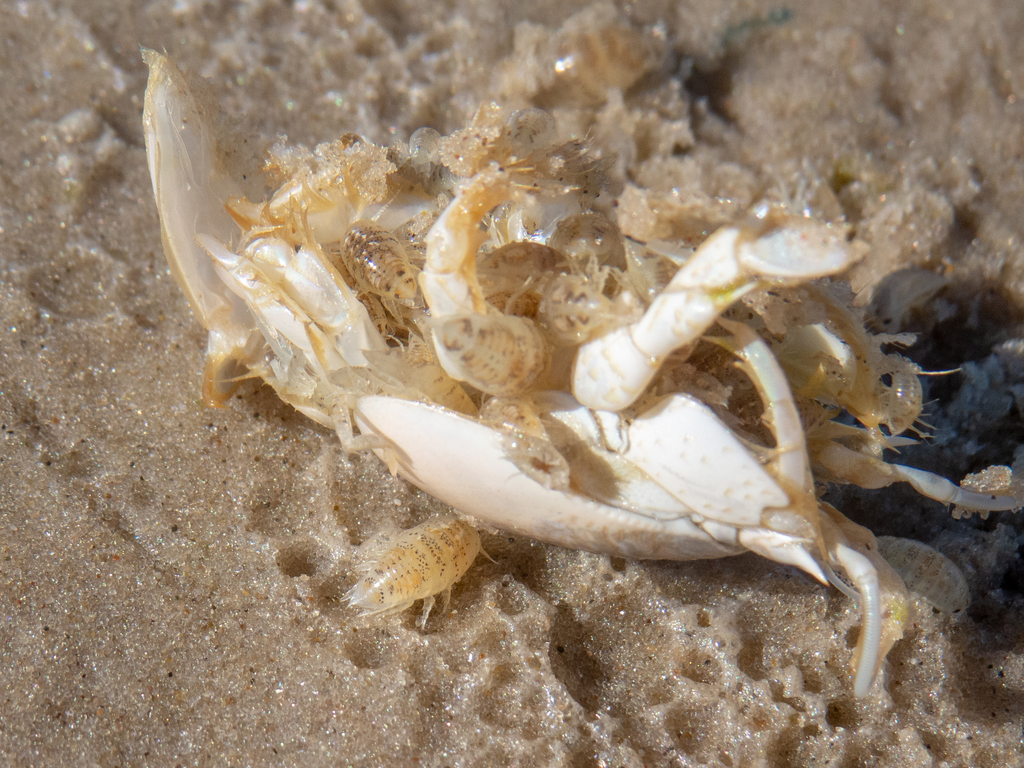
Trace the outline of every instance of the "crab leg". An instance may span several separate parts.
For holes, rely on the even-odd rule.
[[[921,494],[947,504],[955,504],[972,510],[983,511],[1004,511],[1020,508],[1021,500],[1011,496],[995,496],[967,490],[940,476],[920,469],[899,465],[889,465],[899,479],[909,483]]]
[[[855,695],[861,697],[867,694],[889,650],[903,635],[904,629],[913,619],[914,611],[912,599],[901,577],[879,553],[878,542],[870,530],[851,521],[829,504],[821,502],[821,528],[831,562],[840,565],[856,586],[862,611],[862,627],[852,663]],[[850,590],[830,569],[830,581],[843,592],[849,594]]]
[[[833,274],[846,268],[853,260],[852,253],[831,229],[806,219],[775,220],[760,228],[722,227],[705,241],[636,323],[620,328],[582,346],[577,354],[573,375],[573,393],[581,403],[596,410],[622,410],[637,400],[669,354],[700,337],[729,305],[751,290],[769,281],[801,281]]]
[[[967,490],[938,475],[920,469],[888,463],[836,443],[832,443],[822,447],[815,455],[815,460],[824,467],[832,477],[847,482],[852,482],[864,488],[883,488],[895,482],[907,482],[921,494],[946,504],[955,504],[971,510],[982,511],[1005,511],[1021,508],[1021,500],[1013,496],[996,496]]]
[[[199,234],[196,239],[207,250],[220,278],[246,302],[252,314],[284,337],[292,344],[317,358],[327,372],[349,366],[367,366],[366,350],[387,350],[386,345],[374,328],[366,310],[345,283],[328,269],[317,249],[304,246],[297,251],[287,243],[267,239],[254,242],[240,254],[234,253],[213,237]]]
[[[856,585],[859,594],[858,598],[862,608],[862,622],[861,635],[858,640],[852,664],[855,671],[854,690],[856,697],[866,696],[874,679],[881,656],[880,649],[882,626],[880,592],[877,571],[871,561],[845,544],[837,544],[831,553],[835,559],[843,568]],[[838,580],[832,575],[833,583],[838,584]]]
[[[487,234],[479,226],[486,214],[513,196],[514,188],[507,174],[494,168],[489,168],[474,176],[441,214],[431,228],[426,237],[427,251],[423,270],[419,278],[424,297],[435,318],[472,313],[482,314],[486,312],[486,303],[476,276],[476,252],[487,239]]]
[[[485,216],[499,204],[515,199],[518,194],[508,174],[494,166],[480,172],[464,187],[432,226],[426,238],[427,252],[420,283],[433,319],[432,335],[438,360],[447,373],[457,380],[464,381],[488,394],[502,396],[520,394],[531,389],[546,369],[548,362],[547,346],[535,324],[527,319],[489,311],[476,275],[476,253],[487,236],[480,226]]]
[[[762,339],[744,324],[721,320],[720,324],[734,334],[735,341],[715,340],[736,352],[765,402],[765,416],[776,437],[778,456],[771,462],[780,483],[790,490],[790,505],[781,518],[768,522],[774,528],[793,525],[784,515],[795,512],[810,520],[813,515],[817,546],[806,540],[807,553],[816,556],[818,570],[803,568],[816,577],[823,570],[829,581],[841,591],[860,603],[862,626],[853,661],[855,694],[859,697],[866,695],[888,650],[902,634],[908,611],[908,596],[902,580],[877,553],[877,542],[870,531],[849,521],[832,507],[815,499],[803,430],[791,392],[781,367]],[[787,559],[786,542],[772,542],[757,531],[749,532],[746,542],[741,530],[740,542],[776,561],[798,563]],[[856,586],[855,592],[835,575],[833,566],[839,566]],[[757,543],[769,545],[758,549]]]
[[[758,390],[765,408],[764,419],[771,426],[777,442],[773,464],[776,476],[797,487],[805,494],[813,494],[813,484],[803,427],[784,372],[765,342],[749,327],[741,323],[719,319],[719,324],[733,335],[734,340],[715,338],[708,338],[727,348],[739,357],[746,372]]]

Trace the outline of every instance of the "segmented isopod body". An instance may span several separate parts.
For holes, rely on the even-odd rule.
[[[410,159],[413,166],[422,172],[428,170],[431,165],[437,163],[439,156],[439,148],[442,137],[438,131],[429,127],[421,127],[413,132],[409,140]]]
[[[364,615],[389,614],[405,610],[417,600],[424,600],[423,612],[417,624],[423,628],[438,593],[448,593],[451,588],[467,571],[481,550],[480,538],[475,528],[461,519],[447,518],[427,522],[404,531],[395,538],[390,548],[374,562],[360,569],[367,572],[346,595],[347,604],[362,609]]]
[[[554,141],[556,134],[556,127],[554,117],[549,113],[543,110],[535,108],[528,108],[512,113],[507,122],[510,136],[514,144],[528,152],[550,146]]]
[[[411,305],[416,295],[416,280],[402,243],[389,231],[372,221],[355,221],[346,234],[341,252],[341,256],[348,271],[361,289],[385,297],[390,297],[403,304]]]
[[[500,315],[470,315],[456,315],[439,323],[436,331],[437,355],[443,366],[454,378],[466,382],[489,395],[518,395],[528,391],[546,370],[548,355],[547,345],[534,323],[523,318]]]
[[[912,427],[920,415],[923,392],[919,377],[919,370],[916,365],[904,359],[889,355],[886,361],[892,370],[887,372],[891,378],[891,385],[879,395],[879,403],[881,410],[882,422],[888,425],[892,434],[898,434]]]
[[[478,280],[485,289],[493,290],[518,289],[529,279],[555,272],[564,257],[556,250],[546,245],[528,241],[516,241],[502,246],[478,258],[476,266]]]
[[[933,548],[918,541],[899,537],[877,536],[880,554],[897,572],[911,591],[923,597],[942,612],[952,614],[960,613],[969,605],[970,599],[969,587],[963,574],[953,562]]]
[[[611,325],[628,323],[631,318],[628,314],[619,323],[614,303],[602,294],[597,284],[579,275],[560,275],[552,281],[545,292],[538,309],[538,318],[541,326],[555,343],[566,346],[578,344],[593,337]]]
[[[549,242],[551,247],[581,261],[594,257],[600,265],[607,265],[620,269],[626,269],[624,240],[616,224],[602,214],[596,213],[586,213],[569,216],[560,221]]]
[[[503,447],[508,458],[527,475],[547,489],[569,490],[570,471],[568,462],[552,444],[537,412],[528,402],[519,398],[493,397],[484,404],[479,413],[480,422],[503,431]]]

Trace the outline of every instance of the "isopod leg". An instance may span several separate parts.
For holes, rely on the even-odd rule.
[[[342,405],[333,409],[330,416],[337,434],[344,450],[349,454],[373,451],[387,466],[392,475],[397,475],[399,464],[394,445],[387,439],[373,433],[356,435],[353,428],[351,409],[346,405]]]
[[[423,599],[423,605],[422,612],[417,621],[417,626],[421,631],[425,630],[427,620],[432,609],[436,601],[433,596],[429,596]]]

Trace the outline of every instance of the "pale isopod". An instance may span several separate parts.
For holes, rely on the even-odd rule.
[[[442,365],[453,377],[491,395],[517,395],[529,391],[546,369],[548,356],[546,343],[533,322],[523,318],[500,315],[467,315],[455,315],[439,323],[435,330],[438,357]]]
[[[568,490],[570,481],[570,469],[567,461],[553,445],[535,409],[527,402],[518,398],[494,397],[487,401],[480,410],[479,417],[481,422],[504,432],[503,447],[507,457],[528,476],[546,488]]]
[[[556,344],[567,346],[578,344],[588,340],[610,327],[628,323],[636,318],[625,302],[617,304],[602,294],[598,284],[581,276],[573,275],[560,275],[552,281],[545,292],[538,309],[538,322]]]
[[[596,258],[598,264],[611,266],[622,270],[626,269],[625,246],[621,233],[615,223],[600,213],[591,212],[569,216],[560,221],[549,241],[550,246],[578,260],[585,261],[591,257]]]
[[[479,257],[476,264],[477,276],[482,286],[490,291],[503,290],[518,290],[529,279],[555,271],[563,260],[562,254],[553,248],[546,245],[528,241],[516,241],[502,246]]]
[[[900,576],[911,591],[923,597],[942,612],[950,614],[958,614],[968,606],[970,601],[969,587],[963,574],[953,562],[932,547],[911,539],[887,536],[878,536],[879,552]]]
[[[914,363],[894,355],[888,355],[885,362],[891,370],[887,372],[891,379],[891,384],[879,394],[879,403],[882,410],[882,421],[888,425],[892,434],[898,434],[912,427],[920,415],[923,392],[919,377],[919,370]]]
[[[513,112],[507,123],[511,139],[516,146],[530,152],[536,149],[542,149],[551,145],[555,139],[556,131],[555,120],[551,114],[538,108],[528,108]]]
[[[443,593],[446,600],[452,586],[464,575],[481,551],[481,542],[476,529],[465,521],[454,518],[444,518],[424,523],[404,531],[395,538],[387,551],[373,562],[360,567],[365,574],[346,595],[347,604],[363,609],[363,615],[377,615],[401,612],[418,600],[423,600],[423,611],[417,624],[423,630],[438,593]]]
[[[368,291],[380,296],[389,297],[405,305],[411,305],[416,295],[416,279],[402,244],[390,231],[371,221],[357,221],[348,229],[341,251],[341,256],[345,266],[362,291]]]
[[[409,143],[410,156],[412,165],[419,171],[424,172],[428,170],[431,165],[438,163],[441,138],[440,133],[431,127],[420,127],[410,136]]]

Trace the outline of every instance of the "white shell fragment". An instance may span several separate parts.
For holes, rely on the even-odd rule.
[[[967,608],[970,602],[970,591],[965,577],[955,563],[935,549],[921,542],[901,537],[879,536],[877,540],[880,554],[903,579],[910,591],[923,597],[936,608],[947,614],[958,614]]]
[[[684,516],[667,521],[645,516],[597,502],[580,494],[548,489],[523,473],[506,454],[501,434],[469,418],[426,404],[381,397],[363,397],[355,408],[355,420],[362,431],[382,436],[391,446],[399,474],[430,494],[459,509],[523,535],[568,547],[634,558],[669,559],[697,559],[714,558],[743,552],[741,548],[721,544]],[[377,452],[388,461],[387,449]]]
[[[763,511],[769,507],[783,507],[789,504],[788,496],[731,432],[720,429],[718,419],[706,405],[684,395],[675,395],[664,400],[634,420],[629,430],[629,448],[623,457],[642,469],[663,487],[697,513],[723,523],[739,527],[760,525]]]

